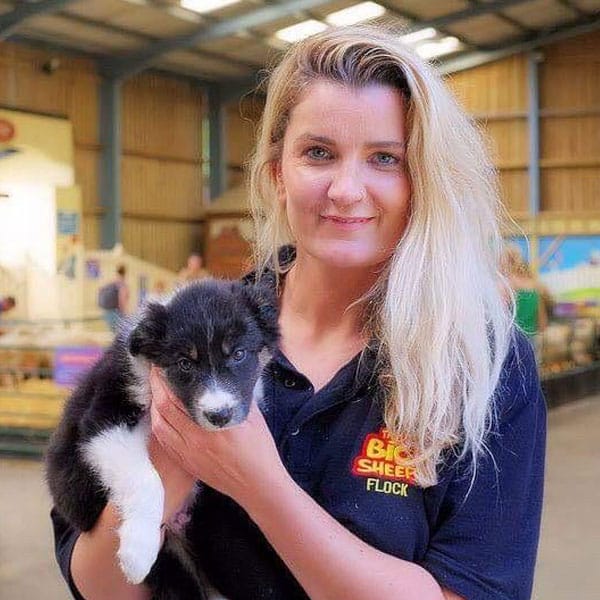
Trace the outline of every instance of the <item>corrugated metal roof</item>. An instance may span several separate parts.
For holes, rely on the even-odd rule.
[[[322,22],[333,12],[358,4],[357,0],[294,0],[283,2],[272,0],[243,0],[207,14],[201,14],[181,8],[178,0],[17,0],[0,2],[0,38],[41,41],[98,56],[103,61],[104,73],[125,76],[152,67],[211,81],[234,81],[252,78],[286,43],[273,38],[277,30],[311,18]],[[382,0],[377,3],[386,9],[384,19],[413,31],[432,26],[437,30],[437,39],[452,35],[460,41],[452,53],[436,60],[441,63],[470,57],[545,38],[555,32],[577,32],[579,26],[600,27],[600,0]]]

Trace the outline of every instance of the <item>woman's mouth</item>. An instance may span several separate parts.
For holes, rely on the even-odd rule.
[[[372,221],[374,217],[344,217],[332,215],[322,215],[322,218],[326,221],[336,225],[348,228],[356,228],[366,224]]]

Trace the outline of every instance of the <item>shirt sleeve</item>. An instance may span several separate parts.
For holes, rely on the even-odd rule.
[[[52,508],[50,515],[53,527],[55,548],[55,555],[62,575],[68,585],[73,598],[77,600],[85,600],[76,587],[72,579],[70,566],[73,549],[76,542],[80,534],[78,530],[70,526],[64,518],[60,516],[56,509]]]
[[[433,575],[438,583],[468,600],[529,600],[531,593],[541,518],[546,430],[546,406],[540,387],[533,351],[528,340],[519,333],[505,362],[496,395],[497,417],[487,442],[488,452],[480,459],[474,480],[472,470],[455,465],[446,476],[445,491],[434,520],[428,550],[421,564]]]

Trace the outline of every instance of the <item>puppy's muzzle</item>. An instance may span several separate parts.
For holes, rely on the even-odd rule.
[[[216,427],[221,428],[227,425],[231,420],[233,416],[234,412],[233,407],[224,407],[214,410],[205,410],[203,413],[207,421]]]

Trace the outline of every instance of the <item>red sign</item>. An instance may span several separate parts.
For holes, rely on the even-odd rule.
[[[15,134],[15,128],[13,124],[7,120],[0,118],[0,142],[7,142],[11,140]]]

